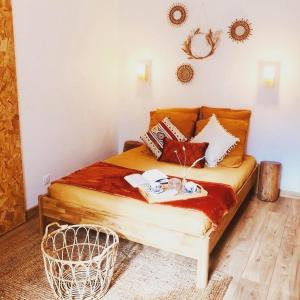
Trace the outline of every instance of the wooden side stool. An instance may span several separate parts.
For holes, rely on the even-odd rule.
[[[128,141],[125,141],[123,148],[123,152],[125,152],[132,149],[136,148],[142,145],[143,145],[143,143],[138,141],[130,140],[126,140]]]
[[[279,196],[280,189],[281,167],[282,169],[281,163],[272,161],[262,161],[260,164],[260,169],[258,183],[258,191],[257,195],[260,200],[264,201],[273,202],[277,200]]]

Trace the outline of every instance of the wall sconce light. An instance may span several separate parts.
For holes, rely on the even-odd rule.
[[[278,105],[279,101],[279,90],[281,62],[264,61],[260,61],[259,66],[258,81],[257,96],[256,100],[258,104],[262,105],[271,106]]]
[[[263,80],[264,86],[269,87],[274,87],[275,84],[276,70],[275,66],[270,65],[268,66],[264,66],[263,73]]]
[[[150,64],[149,64],[145,62],[139,62],[137,65],[136,74],[138,79],[142,81],[148,81],[150,76]]]
[[[261,78],[263,86],[269,88],[274,88],[278,86],[279,80],[280,63],[276,62],[262,62],[261,65]]]

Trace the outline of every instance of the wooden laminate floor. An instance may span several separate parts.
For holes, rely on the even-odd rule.
[[[244,300],[249,299],[266,300],[296,300],[300,300],[300,200],[284,198],[280,198],[276,203],[270,203],[259,201],[256,197],[252,197],[249,201],[247,200],[226,231],[211,255],[210,260],[210,267],[211,271],[216,270],[222,271],[234,277],[225,295],[225,300]],[[15,232],[30,230],[27,226],[23,226]],[[8,236],[12,243],[15,236],[12,231]]]
[[[289,299],[294,300],[300,300],[300,200],[295,199],[281,198],[276,202],[270,203],[260,201],[255,197],[245,204],[228,229],[211,255],[211,270],[217,269],[226,272],[234,277],[228,289],[224,299],[252,299],[285,300]]]

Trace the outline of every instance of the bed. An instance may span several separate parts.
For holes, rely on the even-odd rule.
[[[44,229],[47,218],[54,219],[70,223],[90,223],[106,225],[113,229],[123,238],[146,245],[196,259],[198,261],[196,282],[198,287],[203,288],[207,285],[209,262],[209,255],[222,235],[224,231],[251,190],[255,186],[257,177],[257,165],[254,157],[246,155],[240,167],[236,168],[217,167],[213,168],[193,169],[189,175],[190,179],[220,183],[224,183],[230,185],[236,194],[237,202],[224,217],[217,228],[213,229],[211,222],[204,214],[198,211],[157,204],[152,204],[129,198],[112,195],[79,187],[58,183],[51,184],[47,194],[39,196],[40,223],[41,229]],[[115,165],[143,171],[149,169],[158,168],[168,175],[181,176],[182,170],[179,165],[157,161],[145,146],[142,146],[109,158],[106,162]]]

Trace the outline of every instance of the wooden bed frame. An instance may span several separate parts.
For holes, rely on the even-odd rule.
[[[258,171],[258,167],[256,166],[246,181],[237,193],[238,204],[232,208],[215,231],[210,230],[204,235],[193,235],[173,230],[168,229],[147,223],[139,223],[138,225],[131,219],[125,216],[121,216],[101,209],[101,207],[89,207],[84,203],[82,203],[58,200],[50,197],[47,194],[39,196],[39,211],[41,232],[43,233],[46,223],[46,219],[49,218],[74,224],[83,223],[99,224],[108,226],[119,234],[120,237],[139,243],[192,258],[197,259],[197,274],[196,283],[199,288],[205,288],[208,280],[209,262],[209,255],[215,246],[230,222],[249,193],[256,185]]]

